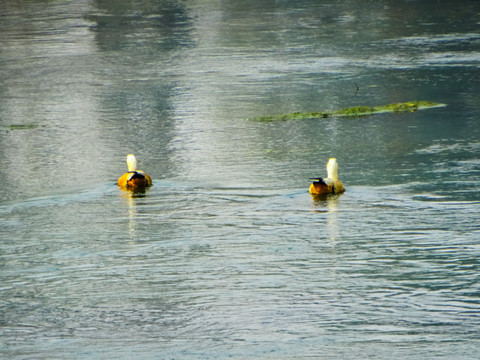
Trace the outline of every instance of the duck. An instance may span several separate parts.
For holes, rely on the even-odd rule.
[[[152,180],[150,176],[141,170],[137,170],[137,160],[133,154],[129,154],[126,159],[128,168],[128,171],[125,173],[118,179],[117,184],[120,187],[127,190],[143,190],[148,187],[152,186]]]
[[[308,192],[314,195],[329,194],[339,194],[345,192],[345,188],[342,182],[338,178],[338,164],[335,158],[330,158],[327,164],[327,177],[328,178],[324,179],[320,177],[316,178],[309,178],[314,181],[311,184]]]

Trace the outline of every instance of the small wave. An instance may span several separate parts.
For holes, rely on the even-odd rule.
[[[415,153],[420,154],[437,154],[445,152],[457,153],[458,152],[471,152],[480,150],[480,142],[473,143],[465,143],[443,144],[433,144],[425,148],[421,149],[415,150]]]
[[[45,207],[61,205],[77,202],[85,202],[97,199],[113,192],[117,187],[109,183],[107,184],[101,184],[95,188],[86,191],[74,193],[60,194],[45,196],[35,197],[22,200],[15,200],[0,206],[0,211],[11,211],[20,208],[41,207]]]
[[[439,45],[443,46],[447,43],[452,43],[456,44],[460,41],[471,41],[480,39],[480,34],[476,33],[453,33],[451,34],[443,34],[424,36],[415,36],[403,37],[396,39],[392,39],[386,40],[386,44],[412,45],[416,46]]]

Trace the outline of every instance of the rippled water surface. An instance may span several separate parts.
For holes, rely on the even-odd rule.
[[[421,1],[124,1],[5,1],[0,16],[0,227],[0,357],[11,359],[154,359],[431,358],[468,359],[477,357],[480,349],[480,192],[480,75],[480,2],[442,2],[433,7]],[[448,105],[434,109],[360,117],[261,122],[254,117],[295,112],[327,111],[356,105],[380,105],[415,100],[428,100]],[[309,177],[326,175],[325,165],[330,156],[338,158],[340,177],[348,190],[343,194],[315,200],[308,193]],[[126,170],[125,155],[135,153],[142,168],[152,176],[154,186],[144,194],[133,195],[117,188],[115,181]]]

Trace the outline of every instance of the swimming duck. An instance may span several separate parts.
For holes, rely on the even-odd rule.
[[[152,185],[152,180],[150,176],[142,171],[137,170],[137,162],[135,156],[132,154],[127,155],[127,160],[128,172],[122,175],[118,180],[117,185],[124,189],[133,190],[141,190]]]
[[[327,170],[328,178],[324,179],[320,177],[318,178],[311,178],[313,181],[309,188],[309,192],[314,195],[327,194],[337,194],[342,193],[346,190],[343,184],[338,178],[338,164],[335,158],[330,158],[327,164]]]

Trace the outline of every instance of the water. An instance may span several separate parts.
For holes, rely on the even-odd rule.
[[[478,2],[442,3],[383,1],[352,1],[291,2],[115,1],[6,1],[0,17],[0,200],[0,357],[12,359],[223,358],[476,358],[480,346],[479,279],[480,130]],[[378,105],[414,100],[428,100],[448,104],[444,108],[350,119],[255,122],[253,117],[299,111],[331,110],[356,105]],[[307,193],[309,177],[325,175],[325,164],[332,155],[338,159],[340,176],[348,191],[340,196],[316,200]],[[131,151],[154,180],[154,186],[142,196],[132,196],[116,188],[115,181],[126,169],[125,157]]]

